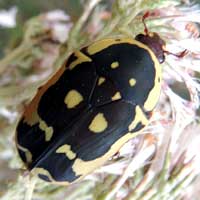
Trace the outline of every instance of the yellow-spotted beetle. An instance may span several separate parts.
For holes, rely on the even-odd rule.
[[[120,149],[120,147],[130,139],[136,136],[148,123],[151,113],[158,101],[161,88],[161,68],[160,63],[164,62],[164,41],[155,33],[149,33],[144,22],[148,14],[143,17],[145,28],[145,34],[138,34],[135,39],[129,38],[123,38],[103,39],[72,53],[66,62],[54,76],[43,86],[39,89],[37,94],[25,111],[17,127],[16,134],[16,141],[19,154],[28,169],[39,176],[43,180],[56,183],[67,184],[78,180],[100,166]]]

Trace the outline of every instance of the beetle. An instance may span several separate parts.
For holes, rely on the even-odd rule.
[[[108,38],[97,41],[72,53],[66,62],[48,82],[39,89],[36,95],[26,109],[16,129],[16,141],[17,149],[22,160],[25,164],[28,170],[36,174],[45,181],[62,184],[69,184],[77,181],[93,171],[98,167],[102,165],[112,156],[129,140],[139,134],[144,127],[148,124],[152,112],[158,101],[161,88],[161,68],[160,63],[164,62],[164,51],[165,42],[160,38],[158,34],[148,32],[144,20],[149,15],[144,15],[143,20],[145,27],[145,33],[137,35],[135,39],[128,37]]]

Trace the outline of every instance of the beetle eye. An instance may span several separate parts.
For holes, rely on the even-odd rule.
[[[139,41],[140,41],[146,36],[142,34],[137,34],[139,35],[136,35],[135,39]]]

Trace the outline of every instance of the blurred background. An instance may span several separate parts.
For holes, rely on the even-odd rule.
[[[1,37],[0,44],[0,58],[2,58],[4,54],[5,49],[4,49],[8,44],[8,49],[10,45],[11,46],[16,45],[21,40],[23,32],[24,24],[26,20],[38,15],[42,13],[58,9],[61,9],[70,15],[71,19],[74,21],[76,21],[82,12],[82,7],[81,0],[52,0],[48,1],[48,4],[46,1],[24,0],[1,0],[0,3],[0,39]]]

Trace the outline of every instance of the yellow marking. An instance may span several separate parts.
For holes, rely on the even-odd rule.
[[[132,79],[129,79],[129,84],[132,88],[136,83],[136,80],[134,78],[130,78]]]
[[[100,77],[98,80],[98,86],[102,84],[104,81],[105,83],[105,78],[104,77]]]
[[[55,181],[51,175],[46,169],[37,167],[35,168],[33,168],[31,172],[34,174],[39,175],[39,174],[42,175],[47,176],[49,179],[50,180],[53,182],[55,182]]]
[[[84,176],[90,173],[94,170],[101,166],[112,156],[129,140],[132,138],[136,137],[141,131],[139,131],[134,133],[127,133],[113,144],[107,152],[102,156],[91,161],[85,161],[81,159],[77,158],[75,161],[73,166],[72,167],[73,170],[76,176],[80,176],[78,175]]]
[[[43,168],[37,167],[35,169],[34,167],[31,171],[32,174],[35,175],[40,175],[38,174],[42,175],[47,176],[52,183],[60,185],[68,185],[71,183],[66,181],[61,182],[57,182],[52,176],[49,171]],[[52,163],[55,164],[56,166],[56,163]]]
[[[153,53],[147,46],[140,42],[133,39],[134,38],[128,37],[126,38],[120,38],[116,39],[112,38],[103,39],[95,42],[89,46],[88,45],[87,52],[91,55],[92,55],[105,49],[110,46],[114,45],[115,44],[120,44],[124,43],[133,44],[140,47],[152,52]],[[118,40],[119,39],[121,40]]]
[[[26,121],[26,118],[24,121],[28,123],[28,124],[32,126],[34,124],[39,123],[39,128],[45,132],[45,140],[46,142],[50,141],[53,135],[53,128],[52,126],[48,126],[45,121],[40,118],[37,112],[33,112],[31,116],[31,121]],[[30,122],[32,123],[29,123]]]
[[[26,148],[17,143],[17,148],[25,153],[26,160],[27,164],[31,163],[32,161],[32,155],[30,151]]]
[[[136,106],[134,119],[133,120],[131,124],[130,124],[128,128],[129,130],[130,131],[131,131],[136,127],[139,122],[140,122],[144,125],[146,126],[149,122],[149,121],[146,117],[144,113],[140,107],[141,106]]]
[[[103,114],[104,113],[98,113],[94,118],[89,126],[89,130],[96,133],[99,133],[103,131],[107,128],[108,124],[108,123],[105,118]]]
[[[116,92],[114,96],[112,98],[113,102],[115,100],[121,99],[121,95],[120,92]]]
[[[83,98],[81,94],[76,90],[70,90],[66,96],[64,100],[65,104],[66,104],[68,109],[70,109],[76,107],[79,103],[83,101]]]
[[[117,62],[113,62],[111,65],[111,68],[114,69],[118,67],[119,67],[119,62],[115,61]]]
[[[160,72],[158,68],[157,70],[159,71],[154,70],[156,71],[156,75],[154,81],[154,87],[153,87],[148,95],[148,97],[144,103],[144,107],[145,111],[149,111],[153,110],[153,109],[157,103],[160,96],[161,86],[161,81],[159,81],[159,77],[161,77],[161,69]],[[155,65],[156,67],[156,64]]]
[[[60,146],[56,151],[56,153],[64,153],[69,160],[73,160],[76,156],[76,152],[75,154],[71,149],[71,146],[67,144]]]
[[[162,72],[161,67],[156,57],[152,51],[150,50],[148,50],[152,59],[154,63],[155,70],[154,87],[153,87],[148,95],[148,96],[145,102],[144,103],[144,107],[145,111],[150,111],[154,108],[158,101],[160,95],[161,87],[161,78]]]
[[[44,120],[40,119],[39,122],[39,128],[45,132],[45,140],[46,142],[50,141],[53,135],[53,127],[51,126],[49,127]]]
[[[80,64],[84,62],[90,62],[93,60],[81,52],[79,51],[75,51],[73,54],[78,58],[69,65],[69,69],[71,70],[79,64]]]

